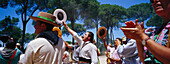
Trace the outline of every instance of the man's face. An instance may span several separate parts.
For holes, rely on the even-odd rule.
[[[161,16],[165,16],[170,14],[169,10],[170,12],[170,1],[168,0],[150,0],[155,11],[157,15]]]
[[[39,34],[42,30],[40,23],[40,21],[36,21],[36,24],[34,26],[35,30],[35,34]]]
[[[83,36],[83,41],[89,41],[89,36],[88,38],[89,32],[86,32]]]
[[[117,46],[119,46],[117,45],[121,43],[119,39],[116,39],[114,42],[116,43],[113,45]]]

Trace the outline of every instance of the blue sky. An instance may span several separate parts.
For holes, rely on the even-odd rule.
[[[149,0],[97,0],[101,3],[99,4],[110,4],[114,5],[114,4],[125,7],[126,8],[128,8],[133,5],[143,3],[149,3]],[[12,17],[20,18],[21,16],[16,14],[15,11],[17,8],[18,7],[13,8],[9,7],[6,9],[4,9],[0,8],[0,20],[4,19],[6,15],[7,16],[10,15]],[[31,19],[27,24],[26,29],[26,33],[34,33],[35,30],[32,24],[31,25],[32,21]],[[124,36],[123,32],[119,29],[113,31],[114,35],[115,38],[120,37],[120,38]],[[72,40],[72,36],[71,35],[69,36],[63,36],[63,39],[66,41],[71,41]],[[22,23],[21,18],[19,23],[18,24],[18,28],[19,26],[22,30],[23,25],[22,27]],[[34,16],[38,16],[38,13],[41,12],[37,10],[33,15]],[[95,35],[96,33],[96,29],[91,29],[87,31],[92,31]],[[81,21],[76,21],[76,23],[81,23]],[[121,24],[124,25],[124,24],[125,23]],[[96,38],[96,37],[97,36],[93,37]]]

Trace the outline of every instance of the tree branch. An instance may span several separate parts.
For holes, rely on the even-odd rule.
[[[38,5],[31,14],[31,17],[33,15],[35,11],[39,8],[39,5]],[[30,19],[29,17],[28,20],[26,21],[27,23]]]

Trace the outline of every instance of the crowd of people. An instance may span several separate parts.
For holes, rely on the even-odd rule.
[[[82,36],[79,35],[73,30],[68,27],[65,21],[63,21],[63,25],[66,29],[73,37],[76,41],[77,42],[75,45],[71,45],[62,39],[61,35],[59,36],[58,37],[59,31],[53,31],[54,26],[55,27],[61,27],[60,24],[56,24],[56,18],[54,15],[44,12],[39,12],[39,13],[38,17],[31,16],[29,17],[35,21],[36,21],[34,28],[35,28],[35,34],[38,34],[37,35],[34,40],[30,41],[28,45],[24,54],[19,50],[20,48],[20,44],[15,42],[15,41],[12,37],[5,35],[1,36],[0,39],[4,44],[5,42],[5,47],[1,47],[0,50],[0,64],[63,64],[69,64],[73,63],[84,64],[100,64],[98,56],[100,55],[100,51],[97,47],[94,39],[94,35],[93,32],[88,31]],[[129,21],[125,22],[126,26],[127,27],[122,27],[120,28],[123,32],[126,37],[118,38],[117,37],[114,41],[114,45],[113,46],[111,42],[108,46],[105,40],[105,37],[102,38],[104,45],[107,51],[106,53],[107,59],[107,63],[110,64],[155,64],[159,63],[160,64],[164,63],[165,64],[169,64],[170,62],[170,31],[170,1],[168,0],[150,0],[151,3],[156,14],[161,17],[164,21],[164,22],[160,27],[152,28],[153,29],[149,34],[144,32],[148,32],[151,29],[148,29],[145,31],[144,27],[143,22],[141,22],[141,26],[136,18],[135,23],[131,21]],[[72,51],[70,53],[70,50],[74,50]],[[72,59],[72,61],[69,60]]]

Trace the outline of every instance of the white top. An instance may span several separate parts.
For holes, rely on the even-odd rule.
[[[114,47],[107,46],[107,51],[110,52],[110,56],[108,57],[113,58],[115,49]]]
[[[68,51],[66,51],[65,50],[64,55],[66,55],[66,56],[63,61],[63,63],[69,63],[69,56],[70,56]]]
[[[110,53],[110,56],[108,57],[116,59],[121,59],[121,57],[118,53],[116,48],[115,50],[115,47],[113,47],[107,46],[107,51],[111,52]],[[118,62],[114,61],[114,64],[120,64],[120,62]]]
[[[117,52],[123,56],[124,56],[122,64],[142,64],[142,62],[141,62],[139,57],[138,54],[137,48],[136,41],[132,39],[131,39],[126,43],[128,44],[123,45],[119,45],[117,48]]]
[[[25,55],[22,61],[19,62],[22,62],[24,64],[60,64],[62,63],[62,59],[65,48],[65,44],[63,43],[62,39],[59,38],[59,41],[57,45],[56,46],[52,46],[45,38],[39,38],[32,40],[28,45],[26,51],[25,50]]]
[[[84,42],[81,37],[78,36],[76,32],[75,34],[74,32],[73,37],[78,43],[78,45],[80,45],[78,52],[79,52],[79,57],[82,57],[87,59],[91,59],[92,63],[93,64],[98,64],[97,50],[97,47],[93,44],[89,42],[91,41]],[[85,45],[85,46],[84,47],[84,45]]]

